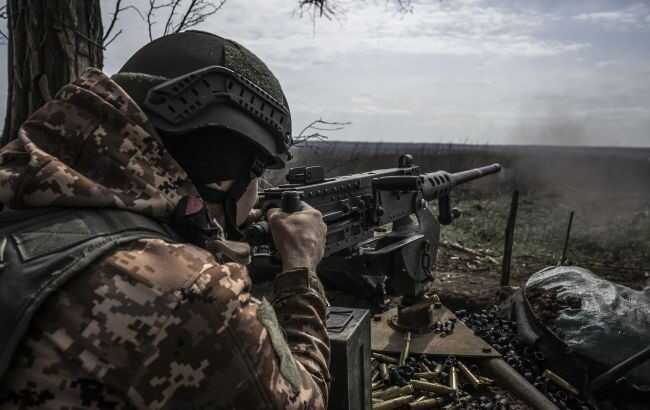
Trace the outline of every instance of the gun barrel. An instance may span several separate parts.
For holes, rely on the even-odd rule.
[[[421,175],[419,179],[422,183],[421,187],[424,199],[430,201],[436,198],[442,198],[447,197],[451,189],[457,186],[483,177],[491,174],[498,173],[501,169],[501,164],[490,165],[454,173],[450,173],[446,171],[438,171]]]
[[[477,168],[450,174],[453,186],[462,184],[482,177],[488,175],[498,173],[501,169],[501,165],[497,163]]]

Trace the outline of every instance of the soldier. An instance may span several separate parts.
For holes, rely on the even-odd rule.
[[[139,50],[112,79],[91,68],[23,123],[17,139],[0,150],[0,202],[10,209],[0,213],[0,336],[0,409],[326,409],[329,380],[329,342],[325,328],[326,298],[314,270],[323,256],[326,228],[318,211],[310,208],[290,215],[273,209],[266,215],[282,261],[282,272],[275,277],[273,301],[258,301],[250,295],[251,282],[244,265],[249,260],[246,245],[235,241],[257,198],[257,179],[266,168],[281,168],[289,158],[291,135],[290,113],[278,81],[264,64],[240,44],[208,33],[193,31],[162,37]]]

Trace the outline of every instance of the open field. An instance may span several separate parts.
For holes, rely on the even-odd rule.
[[[591,208],[582,203],[572,203],[555,195],[529,194],[520,195],[517,223],[515,228],[512,267],[512,285],[521,285],[533,273],[544,267],[556,264],[561,256],[570,209],[576,211],[568,251],[568,263],[586,267],[602,277],[639,289],[646,286],[650,270],[650,205],[637,203],[635,207],[629,206],[626,212],[609,213],[604,209],[599,209],[596,202]],[[446,246],[441,247],[438,259],[438,285],[451,303],[484,305],[492,301],[499,282],[504,242],[504,232],[510,204],[510,195],[504,194],[476,196],[469,193],[458,204],[465,214],[450,226],[443,228],[441,236]],[[463,251],[457,244],[476,250],[477,254],[493,257],[487,258]],[[612,203],[621,203],[612,197]]]
[[[570,210],[576,211],[568,256],[569,261],[614,281],[637,288],[645,287],[650,271],[650,149],[510,146],[473,146],[467,145],[322,142],[309,144],[299,150],[294,167],[301,164],[322,165],[331,176],[382,168],[394,167],[400,154],[411,153],[424,172],[440,169],[455,171],[496,162],[505,166],[501,175],[468,185],[453,195],[454,205],[463,210],[463,216],[451,225],[442,228],[442,245],[438,254],[436,284],[449,305],[480,307],[491,302],[498,287],[503,249],[504,233],[512,191],[516,188],[521,192],[513,252],[512,285],[521,285],[529,275],[546,266],[556,264],[560,257]],[[281,183],[281,178],[277,174],[270,177],[274,183]]]

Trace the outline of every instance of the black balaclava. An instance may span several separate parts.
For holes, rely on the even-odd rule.
[[[260,177],[265,168],[259,163],[260,153],[257,147],[232,131],[211,128],[197,130],[185,135],[180,136],[176,135],[170,136],[163,134],[161,136],[166,149],[186,172],[197,188],[203,199],[210,202],[223,204],[225,224],[224,228],[228,238],[236,240],[242,238],[236,222],[237,203],[254,177]],[[227,180],[234,180],[232,187],[227,191],[221,191],[206,185]]]

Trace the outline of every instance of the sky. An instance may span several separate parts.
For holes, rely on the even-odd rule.
[[[600,0],[415,0],[411,13],[399,13],[390,0],[338,0],[338,18],[314,20],[297,12],[297,0],[228,0],[221,10],[198,28],[234,39],[260,56],[279,78],[291,106],[295,134],[314,119],[351,123],[344,130],[328,133],[330,139],[371,141],[618,146],[650,146],[650,1]],[[117,26],[124,32],[106,51],[104,71],[115,73],[132,53],[148,41],[145,24],[135,12],[126,11]],[[0,83],[0,116],[4,116],[6,93],[6,72],[1,72]],[[114,0],[101,0],[106,22]],[[0,61],[6,61],[6,47],[0,47]],[[148,2],[133,0],[142,7]]]

